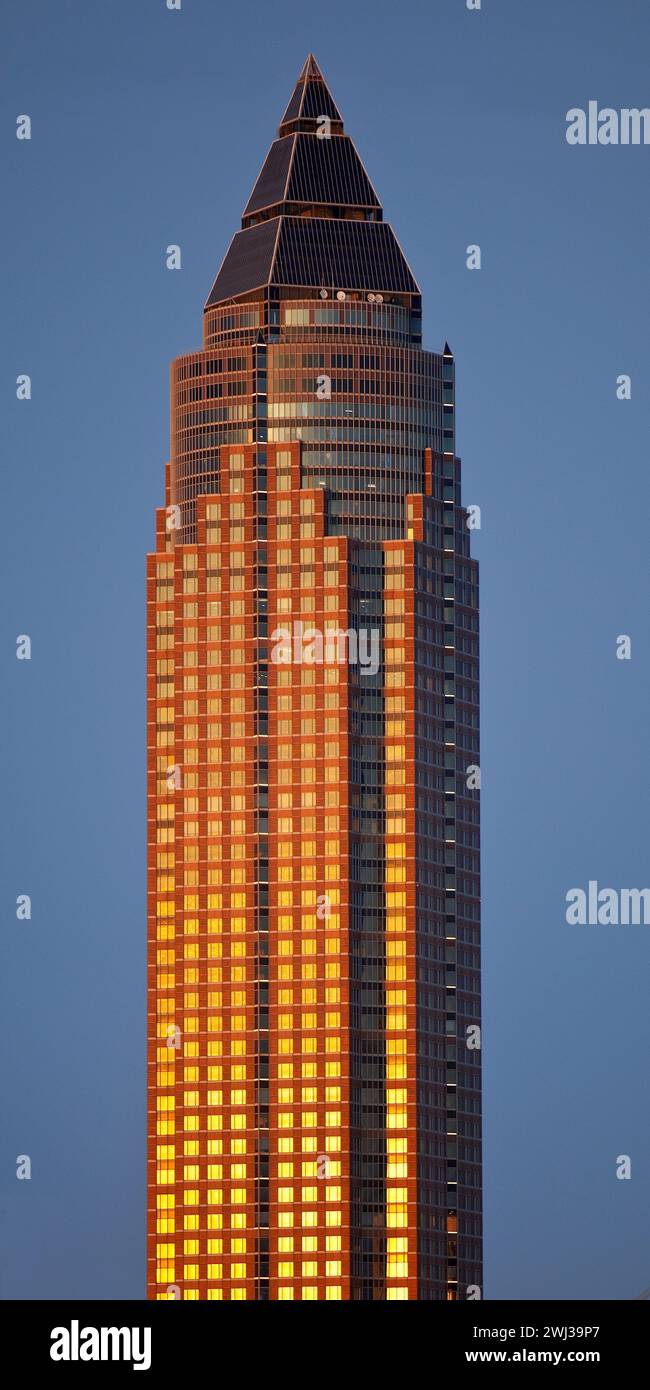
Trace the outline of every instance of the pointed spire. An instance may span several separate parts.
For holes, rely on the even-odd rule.
[[[366,220],[381,220],[381,205],[352,141],[345,133],[340,115],[314,57],[311,53],[305,62],[279,129],[279,134],[270,149],[244,211],[242,226],[246,227],[283,213],[291,215],[314,215],[319,210],[330,217],[353,214]]]
[[[333,128],[340,134],[343,130],[343,123],[341,115],[336,105],[314,56],[310,53],[306,59],[279,127],[279,137],[299,131],[317,132],[319,119],[325,116],[329,119]]]
[[[299,81],[312,77],[318,80],[325,81],[313,53],[310,52],[299,75]]]

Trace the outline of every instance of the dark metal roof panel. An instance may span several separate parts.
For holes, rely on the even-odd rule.
[[[279,219],[275,218],[237,232],[232,240],[206,303],[206,307],[228,299],[269,283],[273,260],[273,254]]]
[[[270,207],[284,200],[293,143],[296,137],[290,135],[277,140],[272,144],[245,209],[244,216],[266,207]]]
[[[319,288],[387,292],[420,293],[391,227],[387,223],[332,219],[283,217],[281,221],[281,229],[272,275],[273,283]]]
[[[323,79],[319,81],[308,80],[304,86],[304,96],[300,113],[301,117],[307,117],[316,118],[325,115],[336,121],[341,121],[341,115]]]
[[[360,159],[352,142],[347,136],[334,136],[327,140],[311,134],[301,134],[296,137],[296,147],[286,196],[288,201],[378,208],[380,205]]]

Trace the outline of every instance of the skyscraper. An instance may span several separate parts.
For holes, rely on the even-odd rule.
[[[450,350],[423,351],[420,292],[318,66],[309,56],[205,305],[202,349],[176,359],[172,368],[171,456],[155,554],[148,556],[149,1037],[149,1295],[154,1298],[253,1300],[435,1300],[477,1297],[481,1284],[478,693],[478,589],[455,447],[454,361]]]

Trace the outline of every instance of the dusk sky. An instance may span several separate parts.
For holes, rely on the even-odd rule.
[[[479,13],[458,0],[234,6],[191,0],[168,12],[164,0],[27,0],[5,7],[0,27],[4,182],[2,386],[4,437],[2,675],[6,697],[3,837],[2,1028],[5,1050],[0,1178],[0,1295],[6,1299],[145,1297],[145,1036],[146,1030],[145,569],[169,451],[169,362],[201,344],[201,310],[307,53],[314,52],[424,295],[424,346],[439,352],[448,339],[457,362],[457,446],[463,460],[463,501],[481,506],[482,529],[472,537],[481,577],[485,1299],[631,1299],[650,1284],[649,926],[568,925],[565,894],[594,880],[617,891],[648,886],[648,332],[649,146],[569,146],[566,113],[574,107],[647,108],[650,16],[646,0],[485,0]],[[182,246],[182,271],[164,268],[169,243]],[[17,635],[31,636],[32,661],[15,660]],[[18,115],[31,115],[32,141],[15,139]],[[31,1156],[31,1181],[16,1181],[16,1156]],[[32,400],[16,399],[16,377],[32,376]],[[32,897],[31,921],[16,920],[16,897]],[[482,269],[466,269],[467,247],[481,245]],[[616,659],[619,636],[631,637],[631,660]],[[631,1180],[617,1179],[618,1156],[631,1157]],[[631,377],[631,400],[617,399],[619,376]]]

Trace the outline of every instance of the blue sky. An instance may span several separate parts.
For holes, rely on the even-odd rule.
[[[647,616],[649,147],[569,147],[565,113],[592,100],[616,109],[647,106],[650,15],[645,0],[565,0],[560,4],[489,0],[474,14],[459,0],[361,4],[224,6],[209,0],[183,0],[181,12],[167,12],[164,0],[22,0],[2,17],[3,324],[1,387],[4,430],[2,680],[7,702],[2,859],[3,1128],[0,1168],[2,1298],[142,1297],[145,1271],[145,863],[144,554],[151,549],[168,448],[168,369],[171,358],[200,344],[202,306],[306,54],[314,50],[423,291],[425,343],[438,351],[447,338],[456,354],[464,498],[483,510],[474,550],[481,563],[486,1205],[486,1298],[628,1299],[649,1284],[650,1124],[647,1104],[650,928],[568,927],[564,894],[591,879],[617,889],[648,884]],[[16,401],[15,378],[26,371],[33,379],[32,401]],[[183,271],[165,271],[164,248],[182,245]],[[16,141],[15,121],[24,112],[33,118],[32,142]],[[32,662],[15,661],[15,637],[32,636]],[[16,921],[15,898],[32,896],[32,921]],[[16,1155],[32,1157],[31,1182],[15,1179]],[[466,270],[466,246],[482,247],[481,271]],[[616,660],[616,637],[632,637],[632,660]],[[616,400],[616,378],[631,375],[632,400]],[[619,1154],[632,1157],[632,1180],[616,1180]]]

